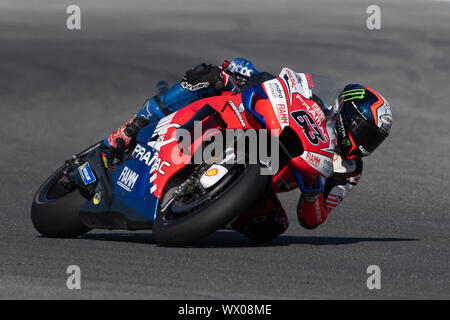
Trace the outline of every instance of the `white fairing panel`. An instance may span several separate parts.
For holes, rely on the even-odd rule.
[[[276,115],[282,129],[283,128],[289,125],[289,121],[288,104],[286,95],[280,82],[278,79],[272,79],[274,80],[267,81],[263,83],[264,88],[267,93],[271,103],[273,110]]]
[[[204,173],[200,180],[200,182],[205,189],[209,188],[214,185],[219,181],[221,180],[223,176],[225,176],[228,171],[225,167],[220,165],[214,164]]]
[[[298,93],[309,100],[312,96],[312,92],[310,88],[305,74],[303,73],[297,73],[290,69],[285,67],[282,70],[278,76],[285,81],[287,85],[290,92],[290,100],[292,103],[292,97],[293,93]]]

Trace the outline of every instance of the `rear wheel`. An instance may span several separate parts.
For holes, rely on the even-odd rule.
[[[83,234],[91,230],[82,223],[79,216],[79,211],[82,206],[87,200],[74,188],[68,190],[59,182],[63,174],[65,167],[64,165],[55,172],[41,185],[34,198],[31,209],[31,216],[32,222],[36,230],[44,236],[49,237],[75,237]]]
[[[265,175],[261,175],[260,165],[235,165],[220,182],[196,200],[189,203],[180,203],[173,199],[173,198],[167,202],[157,216],[152,231],[155,241],[160,244],[166,246],[183,246],[188,245],[210,234],[223,227],[251,206],[258,197],[263,193],[267,186],[271,181],[271,176]]]

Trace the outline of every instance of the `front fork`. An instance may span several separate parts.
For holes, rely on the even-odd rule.
[[[65,161],[65,168],[62,176],[59,182],[66,190],[72,190],[76,187],[82,196],[88,200],[92,199],[96,191],[100,190],[107,195],[112,196],[113,189],[108,172],[108,163],[105,158],[103,142],[99,142],[79,154],[73,155],[71,159]]]

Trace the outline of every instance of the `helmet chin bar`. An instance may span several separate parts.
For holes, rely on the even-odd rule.
[[[352,140],[354,140],[350,138],[350,134],[344,124],[343,118],[341,114],[339,114],[336,120],[335,125],[335,130],[337,134],[337,145],[336,152],[340,155],[347,158],[349,160],[353,159],[357,157],[356,155],[350,156],[350,153],[357,147],[352,145]]]

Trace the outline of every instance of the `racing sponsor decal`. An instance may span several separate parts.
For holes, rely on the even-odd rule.
[[[210,84],[209,82],[200,82],[196,84],[190,84],[190,83],[186,81],[182,81],[180,84],[180,86],[184,89],[191,91],[199,91],[197,90],[208,88]]]
[[[151,150],[149,151],[143,146],[138,144],[135,148],[132,153],[132,157],[133,157],[139,161],[144,162],[147,166],[151,167],[150,172],[151,173],[155,171],[155,170],[161,174],[163,175],[166,173],[163,169],[163,167],[170,167],[171,164],[167,161],[162,161],[160,157],[158,152],[155,152]]]
[[[320,165],[320,158],[318,156],[311,152],[307,152],[306,159],[306,161],[315,167],[321,166]]]
[[[313,117],[318,126],[322,126],[322,124],[326,121],[326,117],[325,114],[320,106],[315,102],[311,104],[307,103],[302,97],[302,96],[298,94],[294,96],[298,99],[299,99],[302,104],[306,109]]]
[[[87,185],[88,185],[96,181],[95,175],[94,174],[90,167],[89,163],[87,162],[77,168],[84,184]]]
[[[169,168],[171,165],[168,161],[162,160],[158,157],[155,162],[152,166],[150,170],[150,173],[157,172],[162,175],[165,175],[166,173],[163,169],[163,167],[165,167]]]
[[[214,164],[206,171],[200,179],[200,182],[204,188],[209,188],[214,185],[220,180],[221,180],[224,175],[227,174],[228,170],[223,166]]]
[[[239,110],[236,106],[232,100],[231,99],[228,103],[231,107],[235,113],[241,124],[245,129],[246,125],[246,124],[242,116],[241,112],[244,111],[244,108],[241,102],[241,105],[240,103]],[[243,111],[240,111],[241,110]]]
[[[157,152],[153,157],[152,159],[155,159],[155,161],[152,160],[150,163],[151,164],[150,173],[151,175],[148,182],[153,184],[149,191],[151,195],[152,194],[156,191],[157,187],[157,183],[154,181],[159,178],[159,175],[165,175],[166,173],[166,168],[169,168],[172,164],[167,161],[163,160],[162,161]]]
[[[175,136],[165,141],[165,136],[170,128],[179,128],[180,124],[171,122],[176,114],[176,112],[161,119],[158,123],[153,133],[152,138],[158,136],[157,140],[152,140],[147,143],[147,145],[159,152],[161,148],[170,143],[176,141]]]
[[[136,182],[139,177],[139,174],[138,174],[126,166],[125,166],[120,175],[117,181],[117,185],[118,185],[124,189],[129,192],[131,192]]]
[[[307,111],[312,115],[314,119],[318,126],[322,126],[322,125],[326,120],[325,114],[324,113],[321,108],[318,104],[314,102],[312,105],[308,105]]]
[[[101,155],[104,167],[108,169],[108,158],[106,153],[105,152],[101,152]]]
[[[362,145],[359,145],[358,147],[361,152],[361,153],[363,156],[367,156],[370,155],[370,152],[365,149]]]
[[[309,86],[307,78],[304,73],[297,73],[292,70],[288,68],[283,68],[279,76],[284,80],[290,89],[293,94],[295,92],[299,93],[306,98],[309,99],[312,97],[312,92]]]
[[[310,74],[305,74],[306,79],[309,87],[312,88],[314,87],[314,83]]]
[[[312,97],[312,90],[311,90],[307,79],[305,74],[303,73],[294,73],[294,75],[298,83],[300,83],[300,93],[304,96],[309,99]]]
[[[151,166],[158,158],[158,152],[154,152],[153,150],[148,150],[143,146],[139,144],[138,143],[132,153],[132,157],[133,157],[138,160],[145,163],[147,166]]]
[[[330,177],[333,171],[333,162],[331,158],[327,156],[320,154],[308,151],[307,151],[303,153],[301,157],[311,166],[319,172],[325,177]]]
[[[346,131],[342,115],[341,114],[337,117],[336,122],[337,132],[340,140],[340,144],[347,147],[351,146],[351,142],[348,135],[347,136],[347,131]]]
[[[211,177],[214,176],[218,174],[218,169],[214,168],[209,170],[205,173],[205,176]]]
[[[283,128],[289,125],[288,109],[286,105],[287,104],[276,104],[276,107],[277,117],[279,121]]]
[[[274,79],[275,80],[268,81],[268,82],[264,84],[266,88],[266,91],[268,91],[270,97],[274,99],[285,99],[285,97],[284,92],[278,80]]]
[[[268,81],[263,84],[268,95],[273,109],[276,116],[282,128],[283,128],[289,125],[288,106],[287,107],[288,102],[287,102],[285,94],[281,84],[277,78],[272,80]]]
[[[305,109],[308,114],[313,118],[316,125],[315,130],[320,133],[320,137],[324,138],[319,140],[329,144],[326,148],[322,148],[321,150],[328,153],[333,154],[336,143],[333,123],[327,120],[326,116],[322,108],[315,102],[311,100],[306,101],[301,94],[295,93],[294,98],[299,100]],[[318,139],[310,139],[311,137],[307,132],[306,134],[308,138],[313,144]]]
[[[341,95],[342,98],[344,98],[343,102],[350,101],[356,99],[364,99],[365,93],[365,89],[351,89],[353,90],[348,90],[344,91]]]
[[[152,117],[152,114],[150,106],[150,100],[149,98],[141,109],[139,113],[139,117],[142,117],[148,120]],[[145,109],[145,114],[141,114],[144,112],[143,110]]]
[[[152,187],[150,189],[150,194],[153,194],[157,188],[157,184],[153,182],[158,178],[158,175],[164,175],[167,173],[163,170],[163,166],[168,168],[172,165],[168,162],[166,161],[162,161],[159,157],[152,167],[150,171],[150,174],[154,173],[153,174],[149,179],[149,183],[153,183]]]
[[[172,121],[174,117],[176,114],[176,112],[175,112],[161,119],[158,123],[156,127],[152,136],[152,138],[158,135],[162,135],[166,134],[169,128],[173,127],[177,128],[181,126],[177,123],[172,123]]]
[[[101,200],[101,195],[98,193],[96,193],[93,198],[93,203],[94,205],[98,205]]]
[[[293,71],[287,68],[284,69],[283,79],[285,79],[288,84],[293,91],[297,91],[301,85],[298,80],[295,76]]]

